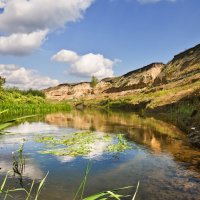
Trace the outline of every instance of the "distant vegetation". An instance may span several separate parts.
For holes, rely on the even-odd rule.
[[[42,113],[55,111],[64,110],[69,110],[72,108],[65,102],[58,102],[56,103],[47,101],[45,98],[45,94],[42,91],[38,90],[28,89],[30,90],[21,90],[17,88],[7,88],[3,87],[6,81],[4,78],[0,77],[0,111],[7,109],[9,109],[9,112],[17,114],[17,113],[21,114],[34,113],[38,113],[42,112]]]
[[[0,88],[2,88],[5,83],[5,78],[2,78],[0,75]]]
[[[99,81],[95,76],[92,76],[90,85],[91,85],[92,88],[95,88]]]
[[[34,89],[22,90],[19,89],[15,87],[14,88],[10,88],[6,89],[7,91],[12,92],[17,92],[23,95],[29,95],[36,96],[40,97],[45,98],[45,93],[42,91]]]

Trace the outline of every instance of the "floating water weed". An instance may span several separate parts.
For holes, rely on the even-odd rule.
[[[104,145],[104,149],[102,153],[119,153],[127,150],[131,148],[132,148],[126,141],[124,135],[120,134],[119,133],[116,137],[114,134],[111,138],[111,135],[107,134],[102,134],[104,133],[99,134],[95,132],[86,131],[84,132],[78,132],[69,134],[66,136],[37,136],[35,139],[36,143],[37,142],[43,143],[49,146],[45,146],[46,150],[41,151],[38,153],[45,154],[50,154],[58,156],[67,156],[74,157],[83,156],[87,156],[94,151],[97,147],[97,146],[93,144],[99,144],[101,141]]]
[[[118,134],[117,137],[117,143],[109,145],[108,147],[108,151],[111,152],[116,152],[114,153],[121,152],[122,152],[126,150],[131,148],[131,146],[127,144],[126,140],[123,134]]]

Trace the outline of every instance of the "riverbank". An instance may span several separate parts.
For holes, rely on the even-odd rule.
[[[174,103],[163,106],[156,106],[153,108],[149,108],[145,102],[146,101],[142,101],[134,104],[131,98],[127,99],[128,98],[124,98],[113,100],[115,99],[93,100],[71,101],[71,104],[76,108],[80,110],[89,108],[90,109],[96,109],[103,110],[107,112],[113,111],[128,112],[133,112],[138,114],[143,117],[153,117],[157,119],[162,120],[166,122],[174,124],[176,126],[186,133],[189,140],[192,146],[200,148],[200,114],[199,110],[200,104],[200,100],[199,95],[195,94],[197,95],[190,96]],[[136,98],[139,99],[138,95]],[[144,100],[142,97],[141,100]]]
[[[0,111],[8,110],[9,113],[14,115],[17,114],[21,115],[25,114],[25,115],[29,114],[42,113],[52,112],[61,111],[67,111],[71,110],[72,107],[66,102],[52,102],[47,100],[42,92],[35,90],[23,91],[16,89],[2,89],[1,87],[0,92]]]

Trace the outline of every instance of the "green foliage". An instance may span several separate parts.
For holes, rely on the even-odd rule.
[[[2,88],[6,81],[6,79],[1,77],[0,78],[0,90]]]
[[[26,116],[13,119],[8,121],[2,122],[0,124],[0,134],[2,134],[2,130],[14,124],[15,123],[34,116],[36,115],[28,115],[30,116]],[[1,115],[6,112],[8,112],[8,110],[3,110],[5,111],[1,111],[0,114]]]
[[[30,94],[23,94],[23,91],[20,91],[19,89],[11,88],[13,89],[8,89],[0,90],[0,103],[7,103],[14,104],[12,103],[20,104],[18,103],[24,104],[29,103],[33,103],[37,104],[38,103],[42,103],[46,102],[44,98],[40,96],[33,96],[33,95],[29,93]]]
[[[44,96],[42,92],[36,90],[20,91],[19,89],[13,88],[11,89],[0,90],[0,111],[3,110],[9,109],[9,113],[16,114],[21,114],[25,113],[26,114],[37,113],[41,113],[54,112],[62,110],[67,111],[71,110],[71,106],[64,102],[55,103],[51,102],[49,102],[42,96]]]
[[[98,80],[95,76],[92,76],[90,85],[91,85],[92,88],[95,88],[99,81]]]
[[[29,96],[36,96],[40,97],[45,98],[45,95],[43,91],[34,89],[22,90],[18,89],[20,88],[12,87],[14,88],[7,88],[6,91],[9,92],[16,92],[22,95]]]

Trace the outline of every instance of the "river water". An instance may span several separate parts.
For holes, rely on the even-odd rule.
[[[130,113],[108,113],[90,110],[88,111],[74,111],[67,113],[54,113],[41,117],[37,117],[32,119],[8,128],[5,134],[0,136],[0,186],[7,172],[13,168],[13,156],[12,152],[16,152],[24,141],[24,148],[23,152],[25,160],[25,167],[21,179],[17,174],[9,176],[6,185],[7,188],[19,188],[22,184],[26,189],[30,188],[32,180],[36,181],[33,195],[41,179],[49,172],[43,189],[39,199],[44,200],[72,200],[84,176],[86,168],[89,162],[91,166],[84,193],[84,197],[103,191],[128,186],[135,186],[125,192],[130,195],[134,194],[138,181],[140,184],[136,199],[141,200],[200,200],[200,151],[191,147],[188,143],[185,134],[173,125],[150,117],[140,117],[136,114]],[[102,141],[94,141],[93,150],[86,156],[81,156],[53,155],[49,153],[44,154],[40,152],[49,146],[34,139],[38,136],[49,136],[58,137],[81,131],[91,131],[97,134],[108,134],[113,138],[119,133],[124,134],[127,142],[133,147],[122,152],[106,152],[106,142]],[[25,199],[24,192],[18,192],[13,194],[15,200]],[[124,199],[131,199],[130,196]],[[1,195],[0,199],[4,199]],[[6,199],[14,199],[10,197]]]

